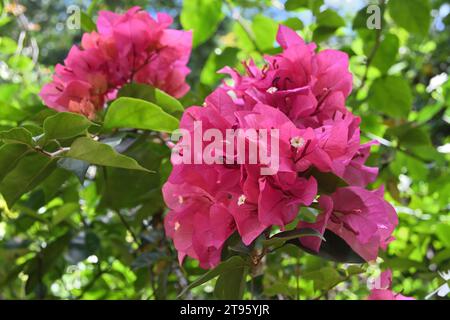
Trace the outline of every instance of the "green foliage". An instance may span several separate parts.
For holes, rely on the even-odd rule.
[[[364,299],[368,293],[366,281],[376,268],[392,268],[394,272],[394,290],[421,299],[446,282],[435,272],[450,270],[449,157],[450,82],[438,77],[449,74],[449,15],[442,17],[443,0],[379,1],[381,29],[367,29],[369,0],[359,8],[313,0],[287,0],[282,10],[268,1],[228,0],[195,0],[191,1],[135,2],[151,10],[174,13],[175,26],[193,31],[194,45],[191,59],[190,92],[179,101],[158,89],[142,84],[130,83],[119,90],[118,95],[95,120],[77,114],[53,111],[42,105],[37,93],[51,75],[53,66],[63,60],[72,44],[80,42],[81,30],[60,30],[67,5],[64,1],[52,1],[38,5],[27,1],[25,16],[40,27],[40,31],[24,26],[13,13],[0,10],[0,221],[0,298],[81,299],[253,299],[305,299],[309,298]],[[204,99],[225,77],[216,71],[227,65],[244,71],[240,61],[252,59],[262,67],[264,53],[275,54],[281,50],[274,41],[278,24],[283,24],[296,30],[307,42],[316,41],[319,51],[328,48],[343,50],[349,54],[355,85],[347,106],[361,118],[362,140],[378,139],[381,145],[373,148],[367,165],[379,167],[380,177],[371,187],[385,186],[385,196],[395,207],[400,217],[394,240],[375,264],[368,265],[339,237],[327,230],[318,253],[301,247],[300,236],[321,236],[310,229],[295,230],[298,220],[315,221],[320,208],[301,208],[298,218],[285,231],[269,230],[247,247],[234,234],[224,246],[222,263],[207,272],[188,257],[180,267],[173,245],[165,236],[163,220],[167,210],[160,190],[171,170],[168,134],[177,129],[184,107],[203,104]],[[93,31],[96,12],[103,9],[123,11],[131,5],[122,1],[93,1],[81,16],[82,31]],[[324,191],[330,193],[346,184],[333,174],[310,171]]]
[[[86,137],[81,137],[74,141],[66,155],[67,157],[97,165],[114,167],[127,169],[149,171],[141,166],[133,159],[118,153],[110,146],[96,141]]]
[[[201,44],[207,40],[213,35],[224,16],[221,10],[222,5],[221,1],[209,0],[194,0],[190,1],[184,1],[180,19],[182,25],[185,30],[193,30],[193,46],[195,47]]]
[[[104,126],[106,129],[119,128],[132,128],[165,132],[171,132],[178,128],[178,120],[168,113],[164,112],[163,108],[153,103],[140,99],[125,97],[121,97],[113,102],[108,109],[105,117]]]

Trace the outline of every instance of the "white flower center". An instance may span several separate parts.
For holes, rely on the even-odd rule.
[[[179,222],[175,222],[174,229],[176,232],[180,227],[180,223]]]
[[[184,198],[180,195],[179,194],[178,199],[179,204],[183,204],[184,200]]]
[[[294,148],[299,148],[304,146],[305,142],[303,138],[298,136],[291,138],[290,142],[291,146],[296,147]]]
[[[246,196],[242,194],[238,199],[237,205],[238,204],[240,206],[244,204],[246,200]]]
[[[271,87],[267,89],[266,92],[272,94],[278,91],[279,90],[275,87]]]

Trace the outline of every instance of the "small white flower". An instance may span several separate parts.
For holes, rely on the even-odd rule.
[[[279,90],[275,87],[271,87],[267,89],[266,92],[272,94],[278,91]]]
[[[290,142],[291,146],[295,147],[296,148],[300,148],[304,146],[305,142],[303,138],[298,136],[291,138]]]
[[[246,200],[246,196],[242,194],[238,199],[238,202],[237,202],[239,206],[243,205],[244,204]]]

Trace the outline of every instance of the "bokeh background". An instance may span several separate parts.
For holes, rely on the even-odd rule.
[[[279,49],[274,42],[278,24],[284,24],[296,30],[307,41],[316,41],[319,49],[330,48],[343,50],[349,54],[354,80],[354,91],[346,104],[362,119],[363,140],[377,139],[381,145],[374,148],[368,164],[380,167],[380,175],[373,187],[385,184],[387,198],[396,208],[400,218],[394,241],[376,263],[369,265],[348,265],[329,262],[287,246],[278,254],[268,255],[262,270],[256,270],[247,280],[244,298],[299,299],[363,299],[368,295],[367,278],[378,275],[381,269],[391,268],[394,273],[393,290],[417,298],[444,299],[448,297],[447,278],[441,273],[450,271],[450,174],[448,166],[450,149],[450,83],[448,79],[450,43],[450,5],[444,0],[392,0],[388,1],[338,0],[252,0],[120,1],[112,0],[86,1],[64,0],[22,1],[0,0],[0,130],[22,125],[32,126],[47,111],[37,95],[42,85],[50,79],[55,64],[62,62],[71,46],[78,43],[99,10],[124,11],[136,4],[153,14],[162,11],[174,16],[174,28],[194,29],[194,47],[189,65],[192,71],[188,79],[192,89],[181,101],[184,106],[199,105],[222,79],[215,71],[228,64],[242,70],[241,60],[252,58],[261,65],[263,55],[277,53]],[[178,265],[174,249],[164,236],[162,222],[165,210],[160,191],[170,169],[168,162],[169,150],[160,144],[126,151],[149,169],[158,169],[158,174],[148,176],[111,168],[105,175],[90,169],[82,183],[73,175],[62,169],[56,171],[10,208],[0,198],[0,299],[176,299],[181,290],[203,273],[195,261],[189,260],[182,266]],[[213,298],[214,280],[189,291],[183,298],[200,299]],[[368,29],[366,8],[375,3],[381,11],[381,29]],[[79,28],[69,28],[68,21],[77,8],[83,13]],[[439,295],[431,293],[440,288]]]

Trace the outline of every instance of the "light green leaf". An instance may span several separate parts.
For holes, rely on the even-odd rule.
[[[412,95],[411,90],[407,81],[401,77],[397,76],[389,76],[376,79],[372,84],[370,88],[368,101],[370,108],[383,112],[395,118],[406,118],[408,115],[412,105]]]
[[[55,210],[53,214],[52,223],[54,226],[60,223],[65,220],[72,215],[77,213],[80,209],[79,204],[77,203],[66,203],[56,209]]]
[[[315,290],[327,290],[333,287],[344,280],[342,276],[338,272],[335,268],[331,267],[325,267],[316,271],[307,272],[303,274],[303,278],[314,281],[314,286]]]
[[[81,12],[80,19],[81,27],[85,32],[89,32],[96,31],[96,25],[88,14]]]
[[[252,30],[255,37],[256,44],[260,50],[264,51],[273,48],[278,28],[277,23],[272,19],[263,15],[259,14],[253,18],[252,25]]]
[[[173,97],[161,90],[149,85],[136,83],[130,83],[132,84],[127,84],[121,88],[118,94],[119,97],[129,97],[136,98],[148,101],[153,103],[160,107],[166,112],[177,117],[181,116],[184,110],[183,106],[177,99]]]
[[[179,122],[175,117],[163,111],[163,109],[155,104],[141,99],[129,98],[122,97],[114,101],[110,106],[107,111],[104,122],[104,126],[106,129],[119,128],[132,128],[165,132],[171,132],[177,128],[178,128]]]
[[[81,160],[93,164],[103,166],[107,166],[127,169],[149,171],[138,164],[134,159],[120,154],[108,145],[98,142],[86,137],[81,137],[74,141],[69,150],[65,155],[66,157]]]
[[[402,0],[390,0],[388,3],[388,7],[389,13],[392,18],[397,25],[404,28],[412,33],[414,33],[422,35],[426,35],[428,32],[431,20],[431,7],[428,0],[410,0],[406,1]]]
[[[201,44],[207,40],[213,35],[222,19],[223,21],[224,15],[221,9],[222,5],[222,1],[212,0],[192,0],[188,1],[183,1],[183,7],[181,13],[180,20],[181,24],[185,30],[193,30],[193,48]]]
[[[389,69],[396,61],[396,59],[399,47],[399,40],[397,36],[389,33],[385,35],[378,48],[374,56],[372,61],[372,65],[379,69],[382,74],[386,73]],[[368,56],[374,45],[374,41],[369,41],[368,45],[365,46],[365,52]]]

